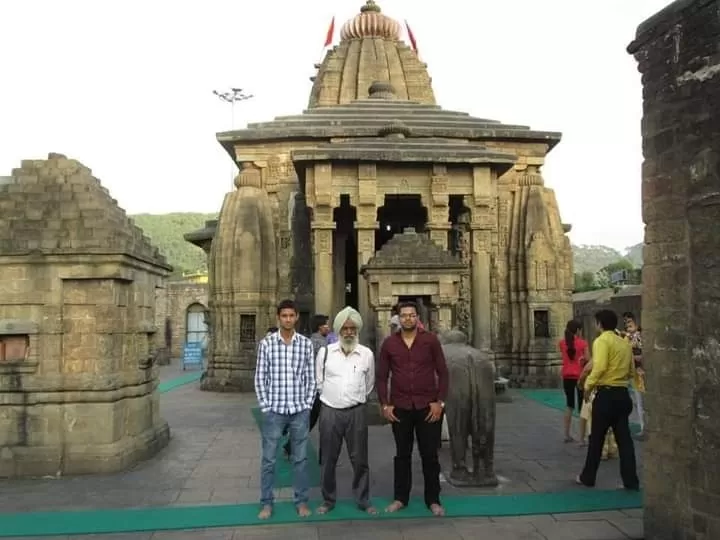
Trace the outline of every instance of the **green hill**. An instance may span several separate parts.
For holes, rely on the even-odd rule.
[[[188,232],[202,228],[206,220],[217,219],[217,214],[189,213],[172,213],[168,214],[139,214],[131,216],[137,225],[142,228],[173,266],[176,274],[206,270],[206,258],[203,251],[184,240],[183,235]],[[637,267],[642,266],[642,243],[628,248],[625,253],[606,246],[598,245],[581,245],[573,246],[575,273],[579,274],[586,272],[595,273],[604,268],[625,258],[629,260]]]
[[[169,214],[138,214],[130,216],[167,258],[168,262],[173,266],[175,275],[206,270],[207,266],[206,255],[201,249],[185,241],[183,237],[184,234],[204,227],[206,220],[216,219],[218,214],[188,213],[171,213]]]

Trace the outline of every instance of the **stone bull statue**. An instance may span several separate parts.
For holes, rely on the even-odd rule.
[[[452,470],[448,479],[451,484],[459,486],[498,486],[498,480],[494,468],[495,422],[496,415],[495,394],[495,368],[494,363],[487,354],[470,346],[464,333],[454,329],[443,333],[439,336],[447,363],[449,374],[449,393],[445,406],[449,434],[452,464]],[[469,472],[466,463],[467,444],[470,437],[473,462],[473,473]]]

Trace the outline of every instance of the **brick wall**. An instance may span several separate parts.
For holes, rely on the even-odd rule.
[[[648,386],[646,401],[649,438],[644,447],[645,536],[654,540],[714,540],[720,538],[720,246],[720,17],[720,0],[686,0],[675,2],[639,27],[636,41],[628,48],[638,61],[644,87],[643,146],[643,217],[646,225],[643,279],[643,313]]]

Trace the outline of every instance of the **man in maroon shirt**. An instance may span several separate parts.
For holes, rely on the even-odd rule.
[[[411,462],[414,438],[416,438],[421,459],[424,479],[424,502],[435,516],[443,516],[445,512],[440,503],[440,467],[438,459],[438,445],[441,435],[441,420],[448,389],[448,371],[440,343],[434,334],[418,328],[417,305],[412,302],[403,302],[398,307],[401,331],[387,337],[381,347],[377,376],[377,391],[384,416],[391,424],[396,446],[396,455],[394,459],[394,501],[387,507],[386,512],[395,512],[407,506],[411,489]],[[392,373],[391,392],[388,398],[388,380]]]

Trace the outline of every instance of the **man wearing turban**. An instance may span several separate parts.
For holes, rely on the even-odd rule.
[[[321,487],[323,502],[317,511],[322,514],[332,511],[336,502],[336,465],[345,442],[353,471],[352,486],[356,504],[362,510],[372,514],[377,513],[370,501],[369,489],[370,485],[368,458],[368,429],[365,407],[368,395],[373,391],[375,377],[374,356],[370,349],[360,344],[358,338],[363,325],[361,315],[354,308],[346,307],[334,318],[333,329],[339,338],[338,342],[330,344],[320,350],[316,360],[316,373],[321,407],[319,425],[319,432],[321,463]]]

